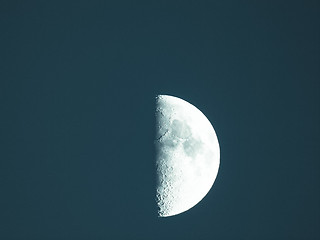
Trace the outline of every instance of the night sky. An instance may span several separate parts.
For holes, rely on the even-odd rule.
[[[319,1],[97,1],[28,1],[2,0],[0,6],[0,240],[110,239],[237,240],[307,240],[320,239],[320,8]],[[159,94],[173,95],[186,100],[201,110],[215,127],[221,150],[220,169],[214,185],[205,198],[190,210],[174,217],[158,218],[155,197],[154,135],[155,131],[155,97]]]

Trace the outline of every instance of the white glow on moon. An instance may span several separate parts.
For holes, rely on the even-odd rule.
[[[156,157],[157,183],[157,193],[156,198],[158,206],[158,213],[160,217],[166,217],[178,214],[188,210],[201,201],[211,188],[216,178],[219,166],[220,156],[220,152],[218,140],[215,132],[211,124],[202,112],[188,102],[176,97],[164,95],[159,95],[156,100],[156,139],[155,143],[157,153]]]

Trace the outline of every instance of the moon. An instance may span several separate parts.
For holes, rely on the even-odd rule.
[[[167,217],[179,214],[188,210],[201,201],[210,190],[216,178],[218,172],[220,160],[220,150],[218,140],[214,129],[209,121],[201,111],[188,102],[176,97],[165,95],[158,95],[156,98],[156,140],[155,138],[157,183],[156,190],[156,199],[159,217]]]

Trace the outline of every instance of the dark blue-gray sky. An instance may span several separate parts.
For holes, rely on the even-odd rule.
[[[320,158],[319,147],[320,123],[319,96],[320,62],[319,1],[60,1],[0,1],[0,238],[5,240],[52,239],[229,239],[274,239],[320,239],[320,233]],[[204,200],[187,212],[171,218],[157,218],[154,197],[154,168],[153,147],[154,125],[154,97],[158,94],[168,94],[182,98],[199,108],[214,125],[221,145],[221,166],[215,184]]]

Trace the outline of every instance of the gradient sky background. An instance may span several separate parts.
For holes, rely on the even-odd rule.
[[[0,129],[0,240],[81,239],[189,239],[303,240],[320,239],[320,105],[320,69],[319,1],[71,1],[8,1],[0,1]],[[155,184],[153,141],[154,135],[154,97],[158,94],[167,94],[179,97],[198,107],[213,124],[220,142],[221,152],[221,165],[215,184],[206,197],[192,209],[175,217],[157,218],[154,198]]]

